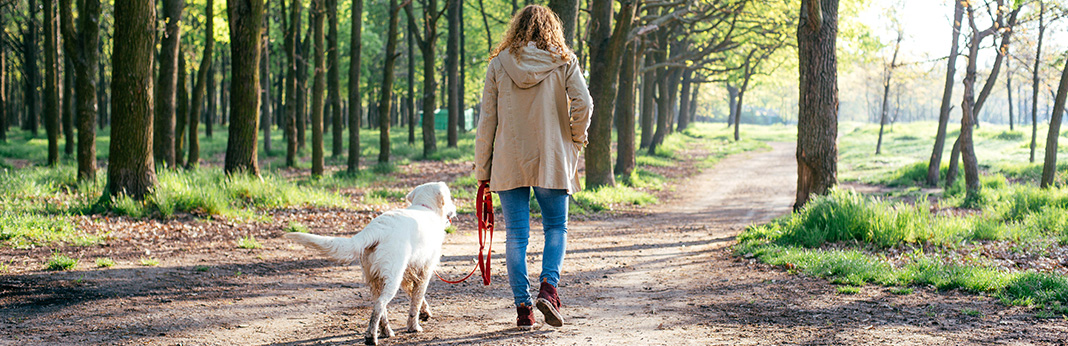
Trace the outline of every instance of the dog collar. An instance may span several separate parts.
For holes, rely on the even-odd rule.
[[[416,206],[420,206],[428,209],[433,210],[433,208],[425,204],[421,203],[420,204],[416,204]]]

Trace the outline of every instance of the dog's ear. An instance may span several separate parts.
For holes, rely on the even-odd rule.
[[[408,203],[413,203],[415,192],[420,188],[418,187],[417,187],[411,191],[407,194],[405,198]]]

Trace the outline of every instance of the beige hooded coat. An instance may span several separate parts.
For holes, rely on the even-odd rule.
[[[475,170],[478,180],[490,180],[490,191],[503,191],[526,186],[533,186],[552,189],[566,189],[569,194],[580,190],[577,168],[579,160],[579,152],[587,143],[587,132],[592,111],[592,99],[575,57],[565,61],[554,54],[529,44],[523,47],[518,59],[507,49],[489,62],[482,98],[481,115],[477,129]]]

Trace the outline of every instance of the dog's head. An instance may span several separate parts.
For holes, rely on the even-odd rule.
[[[406,200],[413,205],[418,204],[423,204],[433,208],[437,208],[447,220],[456,216],[456,208],[451,198],[451,194],[447,185],[442,182],[434,182],[420,185],[415,188],[406,196]]]

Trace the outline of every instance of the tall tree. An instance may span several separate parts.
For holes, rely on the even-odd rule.
[[[263,11],[261,43],[260,64],[259,64],[261,119],[260,123],[263,133],[263,147],[264,153],[269,155],[272,148],[271,131],[273,119],[272,112],[272,97],[270,91],[270,42],[269,34],[270,30],[269,13],[269,1],[264,1],[265,10]]]
[[[1013,71],[1011,68],[1011,58],[1007,57],[1005,63],[1006,67],[1006,84],[1008,112],[1008,120],[1010,128],[1010,132],[1014,130],[1014,116],[1013,111],[1014,105],[1012,97],[1012,87]],[[1004,53],[1008,56],[1009,54],[1008,50]]]
[[[1006,57],[1011,41],[1012,34],[1014,31],[1018,14],[1023,6],[1016,6],[1009,15],[1007,23],[1005,22],[1003,14],[1003,9],[999,8],[997,12],[996,20],[998,29],[993,34],[1001,34],[1001,40],[997,47],[995,60],[993,64],[989,75],[979,93],[975,103],[974,115],[976,128],[979,126],[979,117],[982,108],[991,93],[1000,73],[1000,68]]]
[[[390,120],[395,61],[399,55],[396,53],[399,19],[399,13],[402,7],[397,5],[396,0],[390,0],[389,7],[389,25],[387,35],[387,40],[383,73],[383,81],[380,90],[379,110],[380,150],[378,161],[381,163],[389,162],[390,150]]]
[[[837,125],[838,101],[836,43],[838,28],[838,0],[802,0],[797,32],[799,60],[799,85],[798,128],[796,155],[798,167],[798,185],[794,210],[800,210],[813,195],[822,195],[828,193],[831,187],[837,184]]]
[[[152,152],[153,132],[153,64],[154,58],[156,8],[154,2],[138,0],[116,0],[114,6],[114,31],[112,57],[111,107],[113,114],[106,195],[113,196],[124,194],[136,200],[143,200],[157,183]]]
[[[438,11],[438,0],[419,0],[423,7],[423,33],[421,34],[417,31],[412,32],[423,56],[424,72],[422,118],[423,155],[428,156],[436,151],[437,147],[434,126],[435,121],[436,97],[437,82],[435,78],[436,72],[434,59],[437,39],[437,22],[445,11]],[[409,1],[404,8],[411,28],[416,26],[411,3]]]
[[[1068,99],[1068,61],[1066,61],[1066,65],[1062,72],[1058,89],[1056,93],[1053,110],[1051,115],[1049,129],[1045,151],[1045,157],[1041,183],[1041,188],[1049,188],[1053,186],[1056,170],[1056,166],[1058,146],[1058,138],[1060,135],[1060,128],[1065,108],[1066,97]]]
[[[686,116],[689,112],[691,92],[692,92],[693,82],[694,69],[686,69],[683,71],[679,102],[679,111],[676,130],[681,131],[685,130],[689,124],[689,118]]]
[[[963,82],[964,92],[962,104],[962,112],[961,132],[958,140],[965,173],[966,198],[971,200],[977,197],[980,188],[977,159],[972,139],[973,128],[976,115],[975,110],[975,96],[974,85],[976,80],[978,52],[980,44],[984,38],[993,34],[998,30],[999,24],[995,21],[991,27],[981,31],[977,28],[974,17],[974,8],[970,2],[965,7],[971,33],[968,47],[969,51],[965,77]],[[998,0],[997,4],[999,13],[1001,10],[1002,0]]]
[[[460,16],[460,9],[462,2],[458,0],[448,2],[448,33],[446,54],[447,58],[446,67],[448,90],[448,105],[447,146],[451,148],[457,147],[458,141],[458,131],[460,115],[462,111],[461,100],[463,96],[460,89],[461,81],[459,75],[459,67],[460,63],[459,52],[460,49],[459,44],[461,35],[460,28],[460,24],[462,20]]]
[[[224,169],[227,174],[244,173],[255,176],[259,176],[257,152],[257,140],[260,116],[260,59],[265,8],[265,0],[228,0],[227,7],[230,27],[231,79],[237,83],[229,83],[229,132]]]
[[[589,134],[589,144],[585,154],[586,186],[592,189],[604,186],[615,186],[615,180],[612,167],[611,142],[612,121],[614,116],[614,107],[616,96],[616,84],[627,38],[631,28],[638,4],[632,0],[624,0],[616,19],[614,29],[612,25],[613,9],[613,0],[593,0],[592,5],[589,47],[591,60],[590,73],[590,93],[594,101]]]
[[[654,124],[656,117],[657,105],[655,99],[655,95],[657,91],[657,69],[648,69],[643,73],[642,80],[642,96],[640,122],[641,133],[639,144],[639,148],[647,148],[651,145],[654,129]],[[645,49],[644,58],[644,66],[650,66],[656,63],[656,53]],[[651,45],[646,42],[646,46]]]
[[[8,80],[7,69],[7,44],[0,44],[0,143],[5,143],[7,139],[6,134],[8,127],[8,113],[9,101],[7,97],[9,85],[7,84]],[[0,6],[0,28],[6,28],[5,14],[4,7]],[[0,30],[1,33],[6,30]]]
[[[285,136],[287,144],[286,167],[296,167],[296,156],[298,147],[297,128],[297,123],[302,111],[298,107],[298,74],[298,70],[302,64],[298,55],[299,35],[302,8],[301,0],[291,0],[289,12],[290,17],[288,30],[286,30],[285,47],[287,59],[286,72],[285,109]]]
[[[362,105],[360,89],[360,78],[362,43],[361,37],[362,31],[363,0],[353,0],[351,12],[350,59],[348,88],[349,92],[349,138],[348,173],[355,173],[359,170],[360,148],[360,142],[359,135]]]
[[[307,104],[309,91],[308,80],[308,67],[314,67],[310,60],[314,55],[311,45],[314,31],[312,27],[317,13],[316,11],[309,9],[307,16],[309,27],[302,42],[298,45],[297,87],[299,91],[297,94],[297,110],[298,108],[296,127],[297,125],[297,146],[298,150],[304,149],[307,143],[306,138],[307,127],[309,120],[309,108]],[[300,37],[300,33],[301,27],[297,27],[297,37]],[[316,0],[312,0],[313,7]]]
[[[570,46],[574,44],[575,33],[578,20],[578,16],[579,0],[549,0],[548,7],[554,11],[559,17],[562,23],[563,31],[566,43]]]
[[[79,17],[76,29],[74,25],[71,0],[61,0],[60,7],[65,54],[73,61],[75,79],[78,144],[77,154],[78,168],[78,179],[91,181],[95,179],[97,167],[96,162],[96,124],[98,106],[96,78],[98,63],[99,26],[97,22],[101,13],[100,0],[81,0],[78,4]]]
[[[938,184],[940,170],[950,112],[952,108],[952,100],[953,88],[955,84],[956,60],[958,55],[960,30],[962,24],[964,11],[963,0],[954,0],[955,5],[951,36],[951,47],[947,62],[947,71],[939,115],[939,123],[932,153],[929,163],[928,171],[926,181],[928,185],[933,186]]]
[[[326,86],[325,73],[326,66],[325,61],[325,39],[324,26],[325,0],[313,0],[314,19],[311,23],[314,34],[314,76],[312,96],[312,166],[311,173],[314,178],[320,176],[324,173],[323,140],[323,130],[324,90]]]
[[[174,141],[175,150],[174,154],[175,158],[174,167],[184,167],[185,163],[184,157],[185,137],[188,119],[189,105],[189,88],[187,82],[187,65],[184,53],[180,45],[178,54],[179,58],[178,66],[176,102]]]
[[[897,37],[894,44],[894,49],[890,63],[884,67],[883,89],[884,87],[880,115],[880,128],[875,155],[881,154],[881,147],[883,139],[884,128],[888,120],[888,99],[893,73],[897,66],[896,60],[899,52],[904,33],[902,28],[899,23],[897,30]]]
[[[58,74],[59,67],[58,62],[58,50],[55,0],[45,0],[43,4],[44,32],[45,39],[44,46],[45,71],[44,98],[43,102],[48,142],[48,157],[47,161],[49,166],[57,166],[59,157],[58,142],[60,129],[60,104],[58,90],[59,79]]]
[[[415,105],[416,94],[415,93],[415,63],[415,54],[414,48],[416,44],[414,38],[416,31],[413,20],[409,20],[407,24],[407,30],[406,34],[407,42],[407,93],[406,102],[408,110],[408,144],[414,146],[415,142],[415,127],[417,123],[415,119],[416,110]],[[406,16],[411,14],[406,14]]]
[[[1031,113],[1032,135],[1030,145],[1030,151],[1029,162],[1035,162],[1035,154],[1037,143],[1037,126],[1038,122],[1037,111],[1037,107],[1039,102],[1040,64],[1044,32],[1047,24],[1044,20],[1045,10],[1046,9],[1044,1],[1039,1],[1040,10],[1038,20],[1038,38],[1036,46],[1036,51],[1034,65],[1032,72],[1032,92]]]
[[[206,0],[205,9],[205,41],[204,50],[198,70],[191,104],[188,119],[189,124],[188,135],[188,158],[186,161],[186,167],[191,169],[196,168],[199,164],[199,146],[198,125],[201,118],[204,101],[206,96],[211,97],[211,95],[206,95],[206,91],[207,85],[213,78],[211,74],[212,69],[214,41],[213,28],[214,11],[213,7],[214,0]]]
[[[619,85],[615,110],[615,117],[617,136],[617,156],[613,174],[630,177],[636,165],[635,128],[635,98],[638,60],[641,55],[637,53],[639,45],[637,41],[629,41],[622,56],[619,79]]]
[[[26,31],[23,37],[23,58],[22,63],[23,69],[22,73],[25,84],[24,99],[26,106],[26,117],[22,123],[23,130],[30,131],[32,135],[36,138],[38,131],[40,108],[39,96],[38,90],[40,83],[40,78],[38,66],[38,30],[36,17],[38,12],[38,6],[36,0],[27,0],[28,7],[30,11],[30,15],[26,23]]]
[[[159,75],[157,82],[154,127],[154,154],[157,161],[167,167],[174,167],[175,161],[175,118],[177,94],[178,56],[181,32],[180,27],[183,9],[185,4],[185,0],[163,0],[163,11],[165,30],[160,44],[159,63]]]
[[[328,85],[332,125],[333,136],[332,141],[332,157],[339,158],[343,150],[343,140],[344,130],[341,112],[340,83],[339,76],[340,72],[338,36],[338,25],[337,0],[326,0],[328,8],[329,22],[328,47]]]
[[[64,150],[65,156],[69,157],[73,156],[75,149],[75,138],[73,122],[74,120],[74,72],[73,63],[69,55],[64,52],[64,63],[63,76],[64,80],[62,84],[63,93],[62,102],[62,127],[65,141]],[[63,35],[60,30],[59,35]]]

